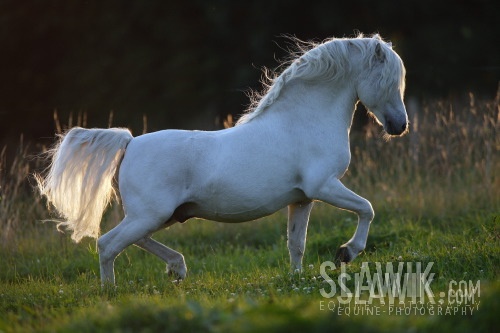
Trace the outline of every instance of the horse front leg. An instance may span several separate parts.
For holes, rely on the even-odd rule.
[[[288,208],[288,228],[287,232],[288,236],[288,241],[287,243],[289,251],[291,265],[293,270],[302,270],[302,261],[305,249],[307,230],[310,212],[313,206],[313,202],[303,202],[289,205]]]
[[[330,204],[339,208],[353,212],[358,215],[358,224],[354,235],[348,242],[340,246],[336,254],[336,258],[337,263],[343,262],[348,263],[357,257],[359,253],[365,249],[370,225],[374,217],[374,211],[369,201],[358,195],[347,188],[335,177],[331,177],[321,187],[315,198]]]

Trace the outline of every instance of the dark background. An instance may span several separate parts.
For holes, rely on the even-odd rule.
[[[407,67],[407,96],[422,98],[462,96],[471,91],[486,97],[494,97],[500,77],[500,30],[498,1],[367,1],[363,0],[349,1],[225,1],[221,0],[179,1],[162,0],[154,1],[39,1],[0,1],[0,143],[19,139],[21,133],[30,140],[49,140],[55,132],[53,114],[56,109],[63,124],[67,123],[69,115],[86,114],[88,127],[107,127],[109,114],[113,111],[113,125],[130,127],[135,134],[141,134],[144,114],[148,118],[148,132],[165,128],[216,129],[221,127],[221,119],[230,113],[236,116],[243,112],[248,102],[244,92],[250,88],[258,89],[262,66],[273,68],[288,54],[285,50],[287,43],[280,35],[289,34],[304,40],[315,39],[319,41],[329,37],[353,37],[358,30],[366,34],[379,33],[386,39],[392,41]]]

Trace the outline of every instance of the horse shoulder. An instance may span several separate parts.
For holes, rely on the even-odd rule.
[[[329,178],[333,177],[339,179],[343,177],[349,166],[351,157],[349,145],[338,143],[328,147],[326,147],[322,150],[320,155],[311,156],[302,168],[301,173],[302,182],[301,186],[305,194],[309,197],[315,196],[312,194],[317,192]]]

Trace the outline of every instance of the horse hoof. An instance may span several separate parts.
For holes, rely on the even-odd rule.
[[[179,282],[186,278],[187,269],[184,263],[176,264],[177,263],[173,263],[168,265],[167,264],[166,272],[168,276],[173,277],[174,277],[175,281]]]
[[[339,265],[342,263],[348,263],[352,261],[353,257],[350,253],[350,251],[346,245],[341,245],[343,246],[340,246],[336,253],[335,259],[335,263]]]

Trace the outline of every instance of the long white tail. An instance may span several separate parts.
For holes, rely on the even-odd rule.
[[[133,137],[129,130],[120,128],[102,129],[85,129],[76,127],[61,135],[56,146],[47,153],[52,160],[49,170],[45,176],[35,175],[39,190],[47,199],[48,205],[52,204],[64,220],[57,227],[64,226],[73,231],[72,238],[75,242],[79,242],[83,237],[88,236],[95,238],[99,237],[100,223],[104,211],[115,193],[113,185],[113,178],[117,168],[121,161],[127,145]]]

